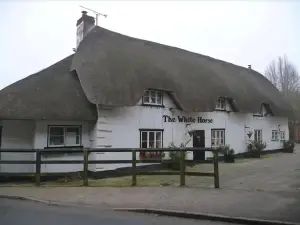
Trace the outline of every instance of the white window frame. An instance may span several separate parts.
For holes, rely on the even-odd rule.
[[[151,130],[141,130],[140,133],[141,131],[140,140],[140,145],[142,149],[143,143],[144,141],[142,140],[143,136],[143,133],[146,133],[147,135],[147,141],[146,139],[147,144],[147,148],[150,148],[150,141],[150,139],[149,141],[150,133],[154,133],[154,140],[153,140],[155,144],[155,146],[151,148],[162,148],[163,130],[153,130],[149,129]],[[156,137],[157,139],[157,133],[160,133],[161,140],[159,141],[161,142],[159,147],[157,146],[157,142]]]
[[[216,103],[216,108],[214,109],[221,110],[226,110],[226,99],[224,98],[220,98],[222,97],[218,98],[217,105]]]
[[[82,130],[80,125],[49,125],[48,127],[48,131],[47,146],[50,147],[64,147],[81,146],[82,138]],[[50,138],[51,134],[50,132],[51,128],[63,128],[64,132],[63,131],[64,140],[64,144],[60,145],[52,145],[50,142]],[[78,128],[79,130],[79,142],[77,145],[76,143],[71,145],[67,145],[66,142],[66,133],[68,128]]]
[[[143,104],[146,105],[162,106],[163,104],[163,93],[162,91],[154,90],[147,90],[144,95],[143,98]],[[154,97],[154,102],[152,101],[152,97]],[[160,96],[160,100],[159,102],[159,98]]]
[[[262,130],[260,129],[255,129],[254,132],[254,141],[261,142],[263,141],[263,137]]]
[[[225,129],[212,129],[211,132],[211,146],[212,148],[216,148],[221,146],[225,146]],[[223,141],[223,145],[222,143]]]
[[[280,131],[280,141],[284,141],[285,139],[285,131]]]
[[[279,139],[279,131],[277,130],[272,130],[272,134],[271,139],[273,141],[278,141]]]
[[[140,131],[140,148],[142,148],[144,140],[142,139],[143,137],[143,133],[146,133],[147,137],[146,143],[147,141],[147,147],[142,149],[151,148],[162,148],[163,146],[163,130],[153,130],[149,129],[149,130],[144,129]],[[140,153],[145,153],[145,157],[147,158],[152,156],[151,155],[161,156],[164,153],[160,151],[156,152],[148,152],[144,151]],[[150,138],[150,133],[154,133],[154,138],[153,143],[154,141],[155,145],[154,147],[150,147],[150,141],[149,136]],[[160,146],[157,146],[157,136],[158,132],[160,134],[160,138],[161,138],[160,142]]]

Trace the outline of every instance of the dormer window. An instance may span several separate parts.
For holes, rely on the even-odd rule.
[[[219,110],[226,110],[226,99],[224,98],[219,98],[217,102],[216,109]]]
[[[259,117],[263,117],[269,115],[273,115],[272,111],[271,110],[269,105],[264,103],[262,103],[260,109],[261,110],[257,113],[254,113],[253,116]]]
[[[144,95],[143,98],[143,104],[146,105],[162,106],[163,104],[163,95],[162,91],[152,90],[147,90]]]

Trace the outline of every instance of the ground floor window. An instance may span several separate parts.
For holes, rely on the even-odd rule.
[[[262,130],[256,129],[254,131],[254,141],[258,142],[262,142]]]
[[[50,125],[48,129],[48,147],[56,147],[75,146],[80,146],[81,144],[81,136],[82,138],[81,130],[81,126],[60,126],[56,125],[54,126]]]
[[[280,140],[283,141],[285,140],[285,131],[280,131]]]
[[[270,140],[275,141],[279,140],[278,139],[278,133],[280,133],[276,130],[272,130],[272,139]]]
[[[140,147],[143,148],[162,148],[163,144],[163,130],[146,130],[142,129],[144,130],[140,130]],[[159,151],[157,152],[140,152],[140,158],[150,158],[163,157],[164,153]]]
[[[212,130],[211,131],[211,147],[215,147],[224,146],[225,144],[225,129],[214,129]]]

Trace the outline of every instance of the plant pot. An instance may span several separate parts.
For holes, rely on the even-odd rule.
[[[290,146],[292,147],[285,148],[284,147],[283,152],[288,153],[293,153],[294,151],[294,147]]]
[[[251,157],[254,158],[260,158],[260,154],[261,156],[260,151],[252,151],[250,154]]]
[[[224,155],[224,162],[227,163],[234,163],[235,161],[235,156],[233,155]]]

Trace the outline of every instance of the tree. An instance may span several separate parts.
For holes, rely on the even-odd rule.
[[[294,112],[294,118],[290,118],[289,122],[290,138],[294,139],[294,122],[300,121],[300,78],[296,68],[287,58],[285,55],[282,57],[278,57],[277,60],[274,60],[270,63],[265,72],[265,75],[275,87],[277,87],[280,92],[284,95],[292,107]]]
[[[294,95],[299,93],[300,89],[300,80],[299,75],[296,68],[288,59],[285,55],[283,57],[279,56],[277,59],[272,61],[267,68],[265,72],[265,75],[275,87],[276,87],[287,97],[294,96]]]

